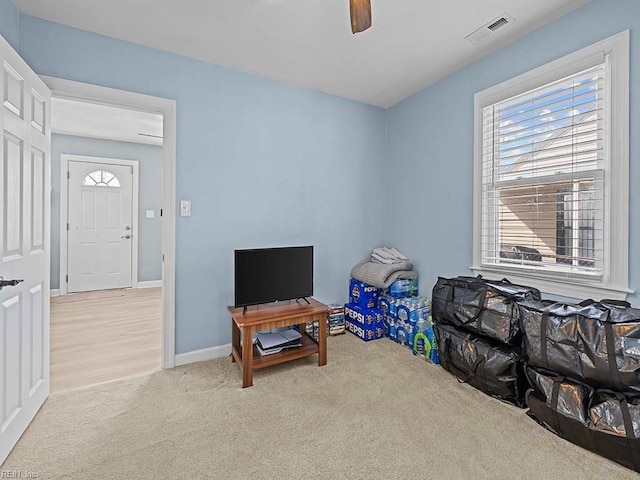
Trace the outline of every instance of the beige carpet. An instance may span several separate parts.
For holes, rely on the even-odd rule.
[[[631,471],[558,438],[525,416],[524,411],[504,404],[458,382],[444,370],[412,356],[409,351],[385,339],[366,344],[349,334],[329,339],[329,365],[318,369],[313,357],[255,372],[253,387],[242,390],[239,369],[226,358],[51,396],[2,469],[36,473],[39,479],[472,479],[640,479]]]

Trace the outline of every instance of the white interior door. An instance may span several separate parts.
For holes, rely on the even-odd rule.
[[[82,161],[69,161],[68,182],[68,292],[75,292],[132,287],[133,189],[133,168],[129,166],[86,162]]]
[[[50,91],[4,39],[0,36],[0,140],[2,144],[0,151],[0,275],[6,280],[23,280],[18,284],[0,289],[0,464],[4,461],[47,397],[49,388],[50,205]]]

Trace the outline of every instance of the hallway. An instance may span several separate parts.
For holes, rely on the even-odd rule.
[[[131,376],[152,372],[161,368],[162,342],[162,287],[143,289],[118,289],[73,294],[51,298],[51,390],[52,394]]]

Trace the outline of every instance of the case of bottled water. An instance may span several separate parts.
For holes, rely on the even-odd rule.
[[[396,298],[400,298],[413,297],[418,296],[418,280],[399,279],[392,283],[388,289],[386,293],[390,296]]]
[[[380,308],[384,315],[385,335],[392,340],[411,349],[414,354],[420,355],[434,363],[439,363],[437,348],[430,311],[430,303],[427,297],[411,297],[397,298],[387,295],[382,295],[379,299]]]

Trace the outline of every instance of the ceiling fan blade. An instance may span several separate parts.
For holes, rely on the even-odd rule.
[[[350,0],[350,12],[352,33],[354,34],[365,30],[371,27],[372,23],[371,8],[371,0]]]

